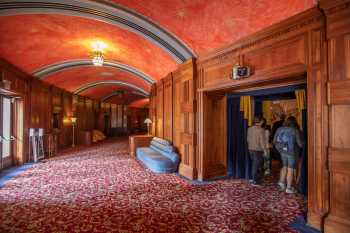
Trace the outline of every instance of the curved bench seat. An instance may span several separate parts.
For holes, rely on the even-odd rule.
[[[178,154],[174,152],[174,148],[170,144],[169,142],[163,139],[157,138],[156,137],[151,140],[150,147],[142,147],[136,149],[136,155],[137,159],[141,161],[146,167],[155,172],[160,173],[167,173],[176,172],[178,168],[179,160]]]

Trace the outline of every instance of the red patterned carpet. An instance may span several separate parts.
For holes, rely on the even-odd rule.
[[[0,232],[11,232],[35,233],[44,232],[84,232],[88,233],[97,232],[178,232],[255,232],[259,233],[270,232],[297,232],[287,227],[295,218],[305,210],[305,200],[300,196],[280,193],[270,181],[263,187],[254,187],[244,181],[231,179],[223,180],[202,184],[195,184],[187,181],[174,174],[168,175],[157,175],[147,170],[127,154],[127,140],[113,142],[107,142],[101,145],[85,148],[76,152],[68,151],[60,156],[35,165],[6,183],[0,190]]]

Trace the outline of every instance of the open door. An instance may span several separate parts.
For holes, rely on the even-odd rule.
[[[15,137],[13,135],[13,124],[14,126],[13,117],[13,113],[12,102],[10,98],[1,95],[0,100],[0,113],[1,111],[0,118],[0,143],[1,141],[0,151],[1,169],[4,168],[11,166],[14,164],[14,157],[13,142],[15,141]]]

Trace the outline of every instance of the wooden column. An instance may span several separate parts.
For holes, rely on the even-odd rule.
[[[156,86],[154,83],[151,88],[150,96],[149,113],[149,117],[152,121],[151,129],[150,130],[150,134],[152,135],[156,135]]]
[[[173,140],[173,80],[171,72],[168,76],[163,79],[164,85],[164,94],[163,92],[164,98],[164,117],[163,122],[164,120],[164,127],[163,134],[164,139],[171,141]]]
[[[156,93],[156,123],[155,121],[156,127],[156,136],[162,138],[163,138],[164,134],[164,90],[164,85],[163,80],[159,80],[156,85],[157,88]]]

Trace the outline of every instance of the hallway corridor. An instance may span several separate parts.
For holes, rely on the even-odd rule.
[[[37,164],[6,183],[0,190],[0,232],[154,232],[289,232],[296,232],[287,227],[306,208],[304,200],[301,196],[290,195],[277,191],[273,184],[268,182],[265,187],[253,187],[244,181],[230,179],[211,182],[203,184],[191,183],[173,174],[155,174],[147,170],[136,161],[128,155],[128,148],[127,141],[123,139],[109,142],[86,148],[80,148],[76,151],[67,151],[59,156]]]

